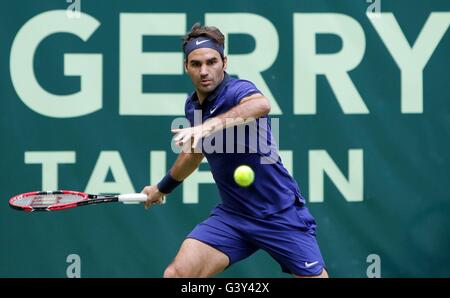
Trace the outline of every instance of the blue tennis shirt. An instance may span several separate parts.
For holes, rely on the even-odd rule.
[[[281,159],[278,154],[276,145],[272,138],[269,116],[264,116],[248,124],[229,128],[211,135],[203,139],[201,143],[203,155],[207,158],[213,176],[223,202],[217,207],[239,214],[262,218],[275,213],[292,205],[296,198],[304,205],[305,201],[296,182],[283,165]],[[191,125],[195,126],[200,124],[200,112],[202,124],[208,119],[226,112],[239,104],[242,99],[256,93],[261,93],[252,82],[233,78],[226,73],[224,79],[216,89],[200,104],[195,91],[187,99],[185,105],[185,114]],[[249,165],[255,173],[255,181],[248,187],[241,187],[233,180],[234,170],[241,165]]]

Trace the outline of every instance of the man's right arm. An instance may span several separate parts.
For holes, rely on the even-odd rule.
[[[176,181],[180,182],[187,178],[199,165],[204,157],[202,153],[188,153],[182,151],[179,155],[177,159],[172,167],[169,172],[171,177]],[[145,203],[145,208],[149,207],[154,203],[161,203],[163,198],[167,194],[160,191],[156,185],[152,185],[150,186],[146,186],[141,192],[147,194],[147,200]]]
[[[188,177],[199,165],[204,157],[202,153],[188,153],[182,151],[175,162],[170,171],[171,176],[178,181],[182,181]]]

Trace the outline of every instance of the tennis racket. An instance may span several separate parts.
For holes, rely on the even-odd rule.
[[[68,190],[59,190],[55,191],[39,191],[20,194],[13,197],[9,200],[9,204],[13,209],[27,212],[40,211],[55,211],[78,207],[81,206],[112,202],[135,203],[141,203],[147,201],[147,195],[142,193],[125,194],[117,195],[98,195]]]

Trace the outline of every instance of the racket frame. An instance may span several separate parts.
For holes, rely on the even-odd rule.
[[[37,191],[20,194],[13,197],[9,200],[9,206],[14,209],[21,210],[26,212],[41,211],[55,211],[73,208],[87,205],[104,203],[115,202],[119,201],[119,195],[101,195],[89,194],[81,192],[68,190],[57,190],[55,191]],[[62,195],[66,194],[79,196],[82,197],[82,200],[75,202],[67,203],[63,204],[57,203],[44,207],[20,206],[13,203],[20,198],[39,195]]]

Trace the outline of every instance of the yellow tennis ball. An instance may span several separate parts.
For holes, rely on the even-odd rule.
[[[254,171],[249,166],[245,165],[240,165],[242,166],[237,167],[234,172],[234,179],[237,184],[243,187],[247,187],[253,183],[254,179]]]

